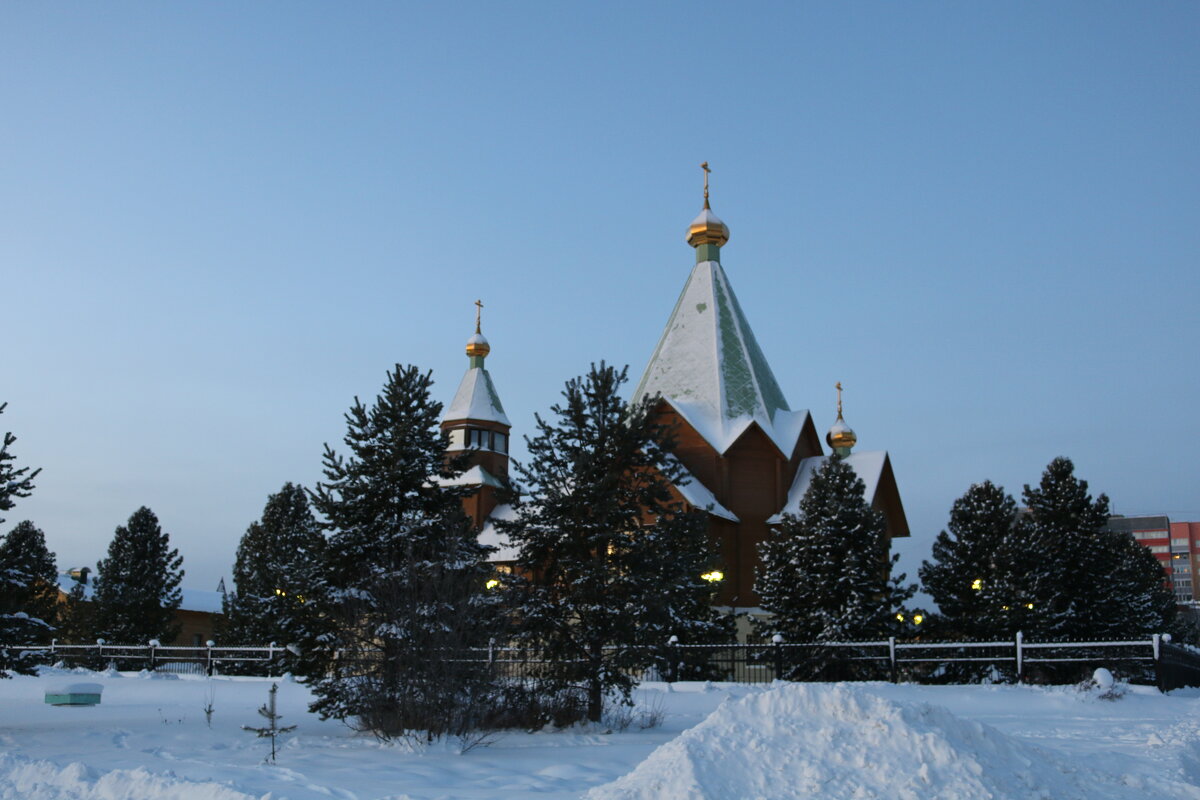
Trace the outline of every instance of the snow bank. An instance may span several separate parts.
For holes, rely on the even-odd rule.
[[[127,770],[119,769],[101,773],[77,762],[61,768],[47,761],[37,761],[0,753],[0,800],[151,800],[260,800],[255,797],[214,782],[197,782],[166,775],[153,774],[142,768]]]
[[[743,798],[770,800],[789,798],[920,800],[943,798],[961,800],[1052,798],[1056,800],[1141,800],[1147,789],[1137,778],[1121,778],[1088,769],[980,723],[962,719],[935,705],[891,701],[855,685],[784,685],[720,705],[706,720],[660,747],[630,773],[585,795],[588,800],[685,800]]]

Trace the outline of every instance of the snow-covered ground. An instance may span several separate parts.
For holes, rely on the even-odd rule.
[[[266,701],[271,680],[229,678],[162,678],[132,673],[47,674],[0,681],[0,798],[28,800],[180,800],[442,798],[673,798],[956,798],[1200,798],[1200,690],[1183,690],[1164,696],[1152,688],[1134,687],[1120,700],[1108,701],[1070,687],[928,687],[881,684],[804,684],[757,687],[703,684],[647,684],[635,693],[640,710],[663,712],[663,725],[641,730],[639,713],[625,731],[600,728],[503,734],[462,754],[456,741],[423,748],[387,744],[307,713],[308,691],[296,682],[281,682],[277,700],[283,724],[295,724],[275,764],[264,763],[270,743],[240,729],[263,724],[255,710]],[[72,681],[98,682],[104,686],[101,705],[83,708],[46,706],[44,689]],[[203,709],[211,697],[214,712],[209,726]]]

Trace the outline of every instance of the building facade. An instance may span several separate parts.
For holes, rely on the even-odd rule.
[[[1109,519],[1108,528],[1115,531],[1128,532],[1140,543],[1151,551],[1163,567],[1177,601],[1181,604],[1191,604],[1200,601],[1200,587],[1194,577],[1200,567],[1200,522],[1171,522],[1167,516],[1151,515],[1147,516],[1114,516]]]

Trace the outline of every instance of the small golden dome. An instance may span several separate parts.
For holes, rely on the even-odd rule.
[[[689,226],[687,241],[689,245],[694,247],[704,244],[714,244],[721,247],[729,240],[730,234],[728,226],[711,211],[706,200],[705,207]]]
[[[466,346],[466,354],[470,357],[486,357],[490,351],[490,346],[487,340],[482,334],[477,332],[470,337]]]
[[[839,380],[835,386],[837,393],[837,419],[827,433],[826,440],[830,447],[836,451],[841,450],[849,451],[857,442],[856,433],[844,422],[842,407],[842,386]]]
[[[857,436],[840,415],[827,434],[826,440],[830,447],[837,449],[843,448],[848,449],[852,448],[857,442]]]

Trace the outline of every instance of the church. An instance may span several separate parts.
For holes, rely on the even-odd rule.
[[[791,409],[754,335],[721,263],[721,248],[730,240],[729,228],[711,210],[705,162],[704,205],[687,231],[687,242],[694,250],[695,262],[632,397],[660,397],[654,413],[675,426],[677,443],[673,453],[687,473],[674,487],[678,501],[708,514],[708,534],[719,549],[722,569],[705,577],[718,581],[717,604],[738,611],[758,611],[758,598],[753,589],[755,569],[759,562],[757,546],[786,513],[796,513],[814,473],[826,459],[812,414],[807,409]],[[466,345],[469,366],[441,421],[451,455],[472,450],[469,469],[458,482],[478,489],[463,502],[481,532],[481,541],[498,548],[491,558],[502,568],[516,556],[492,523],[513,513],[511,507],[499,503],[497,492],[508,485],[510,423],[484,362],[491,348],[482,333],[478,313],[475,332]],[[834,453],[842,455],[866,485],[866,499],[885,516],[889,537],[906,537],[910,533],[887,451],[855,451],[856,435],[843,418],[840,382],[837,386],[837,415],[824,440]]]

